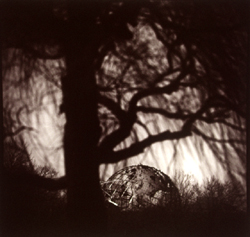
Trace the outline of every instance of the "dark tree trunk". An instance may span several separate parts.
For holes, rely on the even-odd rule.
[[[67,121],[65,128],[64,143],[66,172],[68,188],[68,217],[71,236],[83,236],[104,233],[106,217],[103,197],[99,181],[99,162],[97,150],[97,146],[100,135],[100,129],[97,112],[97,102],[96,93],[97,95],[94,67],[94,63],[97,53],[99,39],[95,31],[95,17],[94,8],[87,0],[88,4],[76,5],[72,4],[69,12],[74,14],[70,15],[65,42],[67,70],[67,76],[63,79],[62,84],[64,99],[64,109]]]

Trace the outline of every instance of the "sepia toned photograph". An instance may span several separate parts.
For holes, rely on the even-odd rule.
[[[249,2],[244,0],[34,0],[2,0],[0,4],[1,34],[1,64],[2,122],[1,136],[2,146],[1,170],[0,237],[202,237],[249,237],[249,220],[247,216],[247,99],[249,75]]]

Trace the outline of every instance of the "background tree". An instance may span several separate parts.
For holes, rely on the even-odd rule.
[[[44,105],[44,98],[51,98],[57,112],[60,103],[56,94],[58,90],[62,90],[63,100],[60,112],[65,114],[66,121],[63,142],[67,183],[64,178],[56,179],[45,178],[25,172],[19,179],[30,180],[35,184],[51,189],[59,189],[67,186],[68,210],[71,228],[78,233],[103,229],[105,225],[105,213],[99,181],[98,167],[102,163],[114,163],[142,153],[154,143],[170,140],[176,143],[181,139],[193,136],[197,143],[197,148],[202,156],[207,153],[204,143],[200,143],[199,136],[210,148],[231,179],[236,179],[238,175],[245,177],[245,134],[247,39],[247,8],[245,3],[239,4],[230,1],[214,3],[191,1],[184,2],[156,1],[106,1],[92,2],[84,1],[23,3],[18,1],[11,3],[3,2],[3,63],[4,123],[5,143],[11,139],[12,143],[21,144],[23,137],[19,143],[15,136],[26,131],[35,131],[31,121],[24,123],[21,114]],[[48,85],[41,96],[37,96],[35,101],[28,96],[41,80],[37,75],[39,73],[45,76]],[[243,169],[242,174],[233,169],[238,161]],[[25,93],[9,94],[14,86]],[[25,101],[24,106],[16,106],[19,101]],[[62,130],[62,123],[58,122],[58,130]],[[17,74],[10,74],[12,69]],[[176,152],[180,149],[175,144]]]

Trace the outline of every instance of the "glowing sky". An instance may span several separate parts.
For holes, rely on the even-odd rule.
[[[16,141],[18,141],[18,136],[23,138],[27,145],[28,151],[34,164],[41,166],[47,165],[56,170],[60,176],[65,174],[63,148],[62,140],[63,136],[63,127],[65,123],[65,115],[59,113],[59,107],[62,101],[62,93],[60,89],[60,75],[61,68],[65,66],[63,59],[56,61],[47,60],[38,62],[39,71],[34,70],[27,85],[27,82],[21,82],[21,76],[24,72],[20,68],[20,60],[17,56],[16,62],[5,73],[5,79],[3,85],[4,107],[10,111],[11,116],[14,121],[13,126],[9,129],[13,132],[20,124],[24,126],[30,127],[34,130],[25,130],[16,136]],[[122,161],[117,164],[101,165],[100,170],[100,176],[102,180],[105,180],[116,171],[128,165],[142,164],[152,166],[159,169],[171,177],[178,171],[183,171],[194,176],[194,180],[201,183],[208,178],[214,175],[222,181],[226,179],[227,170],[223,168],[221,164],[208,146],[202,139],[195,135],[188,138],[181,139],[176,146],[175,151],[173,141],[167,141],[160,143],[154,144],[149,151],[145,148],[145,153],[139,155],[131,158],[124,162]],[[232,153],[230,157],[224,159],[229,159],[232,164],[234,174],[245,169],[245,168],[237,157],[237,154]],[[223,128],[210,125],[210,131],[214,130],[216,136],[220,137],[220,130]],[[164,129],[164,122],[160,120],[154,120],[151,125],[158,124],[159,129]],[[8,54],[21,53],[16,50],[10,49]],[[198,143],[202,143],[203,151],[198,151]],[[49,69],[45,73],[45,68]],[[16,82],[18,86],[13,86]],[[6,61],[12,60],[11,57]],[[47,80],[51,78],[54,80]],[[235,156],[237,158],[232,160]]]

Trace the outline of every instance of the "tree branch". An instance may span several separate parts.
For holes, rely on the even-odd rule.
[[[221,100],[224,102],[227,107],[234,111],[238,114],[243,118],[246,118],[246,111],[242,111],[239,107],[238,105],[234,104],[231,102],[226,98],[222,96],[221,95]]]
[[[137,106],[136,108],[137,112],[150,113],[156,113],[164,116],[168,118],[182,119],[186,119],[191,116],[189,115],[187,115],[179,112],[173,113],[171,113],[163,109],[159,108],[151,107]]]
[[[130,114],[127,112],[121,109],[119,105],[113,101],[113,100],[103,96],[99,95],[98,100],[99,98],[98,102],[102,104],[110,110],[111,110],[114,115],[116,116],[119,121],[119,129],[116,130],[105,138],[104,139],[101,143],[99,147],[104,147],[112,150],[113,148],[123,140],[130,135],[130,132],[134,123],[136,119],[136,114]]]
[[[17,131],[6,133],[4,133],[4,138],[8,137],[9,136],[13,136],[17,135],[23,131],[26,130],[31,131],[35,131],[35,129],[31,127],[23,126],[21,126],[21,127],[16,130]]]
[[[171,84],[164,87],[158,88],[155,87],[153,88],[143,90],[134,95],[129,103],[129,107],[128,112],[121,110],[119,106],[113,101],[111,99],[99,97],[112,111],[114,111],[115,115],[119,116],[120,120],[120,128],[109,135],[101,142],[100,147],[101,149],[105,148],[112,149],[122,141],[130,135],[130,132],[136,120],[136,112],[137,114],[136,106],[139,101],[140,100],[146,97],[151,95],[162,94],[169,94],[177,90],[178,89],[180,80],[187,74],[186,70],[183,70],[183,71]]]
[[[135,111],[135,108],[138,102],[142,99],[149,96],[161,94],[170,94],[177,90],[179,88],[180,82],[186,75],[187,75],[188,71],[184,69],[182,71],[173,82],[169,85],[162,87],[157,87],[146,89],[142,91],[139,92],[133,96],[129,104],[129,110],[132,111],[132,110]]]
[[[184,138],[191,135],[193,124],[194,122],[202,117],[202,114],[212,107],[219,104],[221,107],[221,96],[217,96],[219,97],[214,97],[207,100],[204,104],[197,112],[193,114],[188,118],[187,118],[180,131],[171,132],[168,130],[158,134],[150,136],[139,142],[133,144],[129,147],[118,151],[113,151],[109,149],[105,149],[105,146],[100,147],[100,152],[101,154],[105,154],[105,157],[101,156],[102,157],[100,161],[102,163],[114,163],[128,158],[139,154],[143,152],[145,148],[157,142],[168,140],[172,140]],[[119,142],[116,143],[119,144]]]
[[[55,178],[55,179],[43,177],[36,174],[30,174],[26,173],[18,174],[13,174],[5,170],[4,171],[4,177],[5,177],[13,182],[20,183],[20,182],[24,184],[30,185],[36,187],[42,188],[47,190],[54,191],[64,189],[67,187],[66,182],[66,177],[64,176],[60,178]]]
[[[65,52],[62,50],[57,51],[59,52],[52,54],[54,53],[45,53],[46,49],[44,50],[37,50],[31,47],[32,46],[28,46],[26,47],[27,49],[27,53],[30,53],[33,57],[38,59],[53,60],[59,59],[64,57],[65,56]]]
[[[204,112],[213,105],[212,101],[211,100],[207,100],[203,107],[201,108],[189,118],[186,121],[182,127],[183,128],[179,131],[171,132],[168,130],[159,134],[150,136],[141,141],[131,145],[130,147],[117,151],[106,150],[105,147],[106,146],[100,147],[100,150],[101,154],[105,154],[105,157],[101,156],[102,157],[100,162],[103,163],[113,163],[129,158],[129,157],[137,155],[143,152],[145,148],[157,142],[163,141],[166,140],[172,140],[184,138],[190,135],[191,135],[191,129],[194,122],[201,117]]]
[[[244,144],[245,142],[246,141],[235,139],[219,139],[212,137],[208,136],[201,132],[198,128],[194,127],[193,130],[194,133],[202,137],[203,139],[208,140],[215,142],[224,143],[235,143]]]
[[[191,134],[189,132],[185,130],[180,130],[182,131],[174,132],[166,131],[156,135],[150,136],[143,140],[137,143],[133,144],[129,147],[115,152],[107,152],[106,156],[101,161],[101,163],[115,163],[117,162],[128,158],[139,154],[144,152],[144,149],[153,144],[157,142],[167,140],[171,140],[183,138]]]
[[[98,97],[98,103],[102,104],[103,105],[109,109],[117,118],[117,119],[121,121],[124,120],[127,115],[126,111],[122,110],[118,104],[111,99],[106,97],[99,94]]]
[[[213,119],[205,117],[202,116],[201,120],[209,124],[216,123],[220,123],[225,125],[231,128],[242,132],[246,132],[246,128],[238,126],[226,121],[223,119]]]

